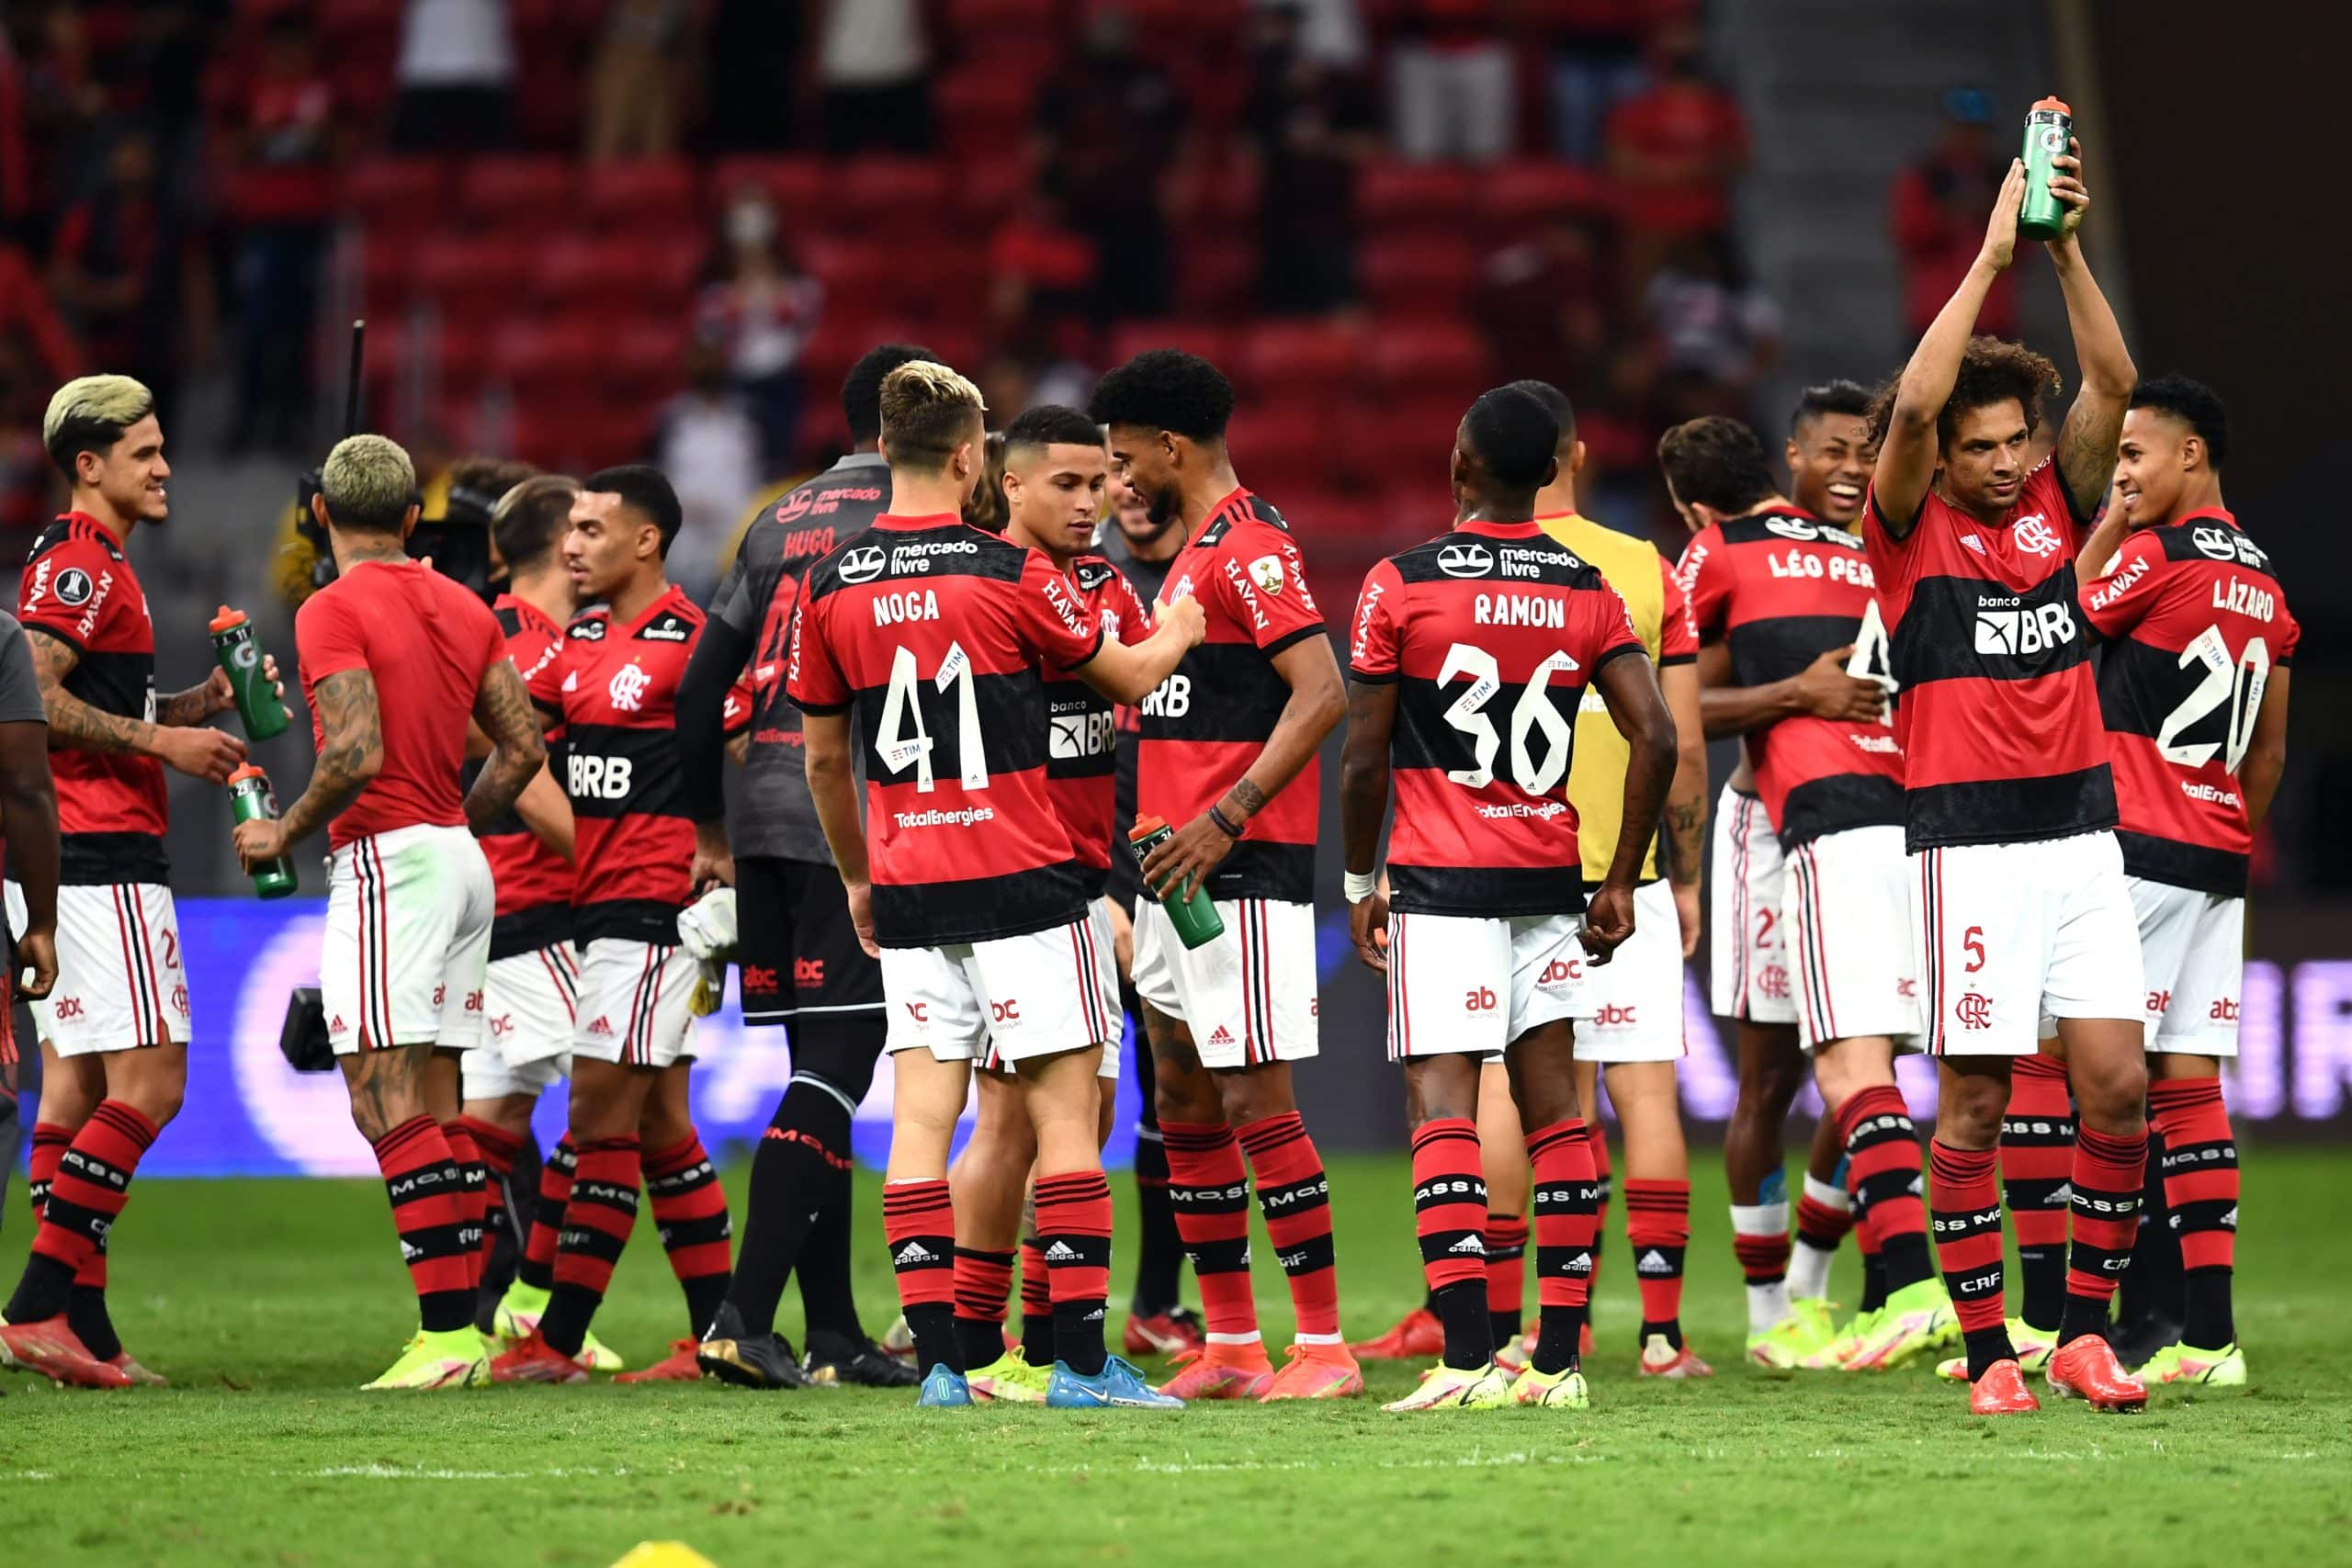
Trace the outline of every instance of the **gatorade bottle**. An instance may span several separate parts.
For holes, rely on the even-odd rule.
[[[1224,934],[1225,926],[1204,886],[1195,886],[1189,899],[1179,901],[1173,885],[1166,891],[1154,890],[1186,949],[1198,949]],[[1139,818],[1130,836],[1130,850],[1139,865],[1159,844],[1172,837],[1172,830],[1160,817]]]
[[[263,678],[263,653],[243,612],[222,605],[209,626],[219,663],[229,678],[242,721],[249,740],[259,741],[276,737],[286,729],[288,718],[270,682]]]
[[[279,813],[275,795],[264,771],[248,763],[235,771],[229,776],[228,784],[234,818],[238,822],[277,819]],[[252,874],[257,895],[264,899],[282,898],[298,891],[299,878],[289,857],[282,856],[257,868]]]
[[[2016,231],[2021,239],[2046,241],[2057,238],[2064,231],[2068,208],[2050,190],[2048,183],[2053,174],[2052,160],[2068,153],[2071,137],[2071,111],[2065,103],[2053,96],[2039,100],[2031,107],[2026,123],[2021,158],[2025,167],[2026,185]]]

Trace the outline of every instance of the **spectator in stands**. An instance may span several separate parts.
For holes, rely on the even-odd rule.
[[[335,197],[335,171],[342,156],[334,87],[317,62],[316,36],[306,16],[293,11],[276,13],[266,23],[261,63],[229,138],[229,209],[238,229],[237,289],[241,337],[238,410],[230,440],[234,449],[257,440],[289,447],[306,441],[312,410],[310,341]]]
[[[1894,183],[1890,201],[1893,233],[1903,272],[1903,296],[1905,330],[1922,335],[1972,264],[1983,240],[1984,217],[2005,178],[2011,154],[1990,141],[1991,103],[1987,94],[1959,87],[1943,96],[1945,121],[1938,141],[1926,156],[1901,172]],[[1978,313],[1977,331],[1997,336],[2014,336],[2018,330],[2018,272],[2000,273]],[[1975,233],[1968,233],[1961,215],[1973,211]]]
[[[9,559],[21,560],[28,552],[38,531],[50,521],[51,479],[55,470],[47,458],[41,436],[45,400],[41,389],[57,384],[40,364],[28,334],[0,320],[0,549]],[[0,290],[22,285],[40,291],[28,274],[0,277]]]
[[[1343,308],[1356,299],[1354,191],[1357,166],[1379,146],[1374,116],[1355,79],[1304,53],[1301,12],[1295,6],[1267,6],[1254,16],[1250,56],[1252,85],[1245,117],[1260,170],[1261,297],[1267,310],[1287,314],[1321,314]]]
[[[592,160],[668,156],[679,150],[684,106],[693,98],[690,73],[700,59],[698,10],[689,0],[611,0],[592,72],[585,154]]]
[[[1389,58],[1394,141],[1401,153],[1416,161],[1456,159],[1480,164],[1497,160],[1510,152],[1516,130],[1517,75],[1512,55],[1502,28],[1499,0],[1403,0],[1396,6],[1397,35]]]
[[[687,386],[662,409],[653,460],[671,479],[682,507],[683,522],[667,557],[666,573],[698,604],[707,604],[720,577],[723,554],[730,547],[737,521],[770,473],[762,461],[760,431],[743,400],[730,386],[726,358],[710,344],[696,342],[687,351]]]
[[[41,18],[37,44],[28,39],[22,78],[22,116],[29,169],[30,208],[36,224],[44,212],[52,214],[87,177],[102,140],[98,129],[112,107],[105,77],[96,61],[83,6],[54,3]]]
[[[1553,150],[1562,157],[1584,166],[1597,165],[1602,154],[1602,127],[1617,106],[1640,91],[1646,80],[1643,63],[1643,45],[1659,0],[1566,0],[1544,7]]]
[[[1541,379],[1561,389],[1581,411],[1602,405],[1609,348],[1611,287],[1607,254],[1594,226],[1568,212],[1552,213],[1532,237],[1498,251],[1483,265],[1474,310],[1498,360],[1515,377]]]
[[[1781,333],[1778,307],[1746,280],[1729,237],[1716,234],[1682,238],[1647,285],[1644,298],[1658,402],[1668,423],[1711,414],[1743,415],[1748,389],[1777,355]]]
[[[806,27],[801,6],[767,0],[716,0],[704,37],[705,74],[708,85],[707,139],[714,149],[729,152],[770,151],[786,146],[794,128],[790,85],[804,79],[799,62]]]
[[[930,73],[933,62],[922,0],[825,0],[817,62],[822,91],[823,147],[835,155],[874,152],[922,154],[932,151],[933,139]]]
[[[1370,51],[1366,28],[1356,0],[1253,0],[1259,10],[1282,10],[1295,13],[1298,32],[1297,50],[1302,56],[1321,66],[1345,73],[1358,72],[1365,63]]]
[[[397,93],[390,129],[393,147],[403,152],[482,151],[505,147],[513,139],[515,62],[506,0],[408,0],[395,73]]]
[[[1075,226],[1091,239],[1099,260],[1099,304],[1107,317],[1150,317],[1167,313],[1173,283],[1169,234],[1161,206],[1161,187],[1183,127],[1182,107],[1173,82],[1164,70],[1135,50],[1135,21],[1124,11],[1106,7],[1090,16],[1070,62],[1041,82],[1035,117],[1042,179],[1065,205]]]
[[[0,342],[20,343],[20,365],[52,387],[83,372],[85,356],[53,303],[30,256],[16,244],[0,242]],[[34,423],[38,430],[41,410],[37,410]]]
[[[768,473],[782,473],[797,456],[803,391],[802,355],[822,315],[823,285],[803,270],[783,242],[777,212],[765,194],[748,188],[736,194],[726,208],[707,277],[696,303],[696,337],[718,349],[734,389],[746,401],[760,431],[763,467]]]
[[[1747,123],[1735,98],[1706,76],[1703,35],[1695,21],[1679,20],[1660,28],[1649,48],[1650,85],[1617,107],[1608,118],[1605,135],[1608,167],[1627,192],[1623,216],[1634,239],[1628,280],[1637,284],[1652,271],[1651,263],[1676,236],[1721,231],[1729,225],[1729,184],[1747,165],[1748,153]]]
[[[185,228],[158,188],[153,141],[141,128],[118,130],[95,187],[66,209],[52,244],[50,287],[92,364],[104,364],[147,384],[160,407],[174,408],[183,330],[192,312],[186,309],[191,246]]]
[[[1076,225],[1067,204],[1051,189],[1035,186],[1023,193],[1013,210],[993,234],[989,249],[989,282],[986,311],[989,334],[996,343],[1015,344],[1051,337],[1064,322],[1092,318],[1099,291],[1107,286],[1096,242]]]

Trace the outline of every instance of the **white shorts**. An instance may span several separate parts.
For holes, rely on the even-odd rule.
[[[1004,1071],[1019,1062],[1104,1044],[1115,1037],[1123,1022],[1108,924],[1091,910],[1075,921],[1021,935],[948,946],[882,949],[881,968],[889,1021],[885,1051],[924,1049],[941,1062],[966,1061]]]
[[[2136,915],[2145,976],[2144,1017],[2147,1050],[2233,1058],[2238,1054],[2240,996],[2244,971],[2245,900],[2129,876],[2126,883]]]
[[[1315,911],[1310,904],[1246,897],[1217,905],[1225,929],[1221,936],[1200,949],[1185,949],[1165,910],[1156,899],[1140,897],[1135,920],[1134,982],[1140,997],[1163,1013],[1185,1024],[1203,1066],[1224,1069],[1311,1058],[1319,1054]]]
[[[1721,1017],[1763,1024],[1788,1024],[1797,1021],[1781,912],[1785,858],[1760,797],[1734,790],[1727,784],[1717,799],[1713,828],[1713,878],[1710,888],[1711,1011]]]
[[[480,1040],[484,979],[495,898],[490,868],[473,835],[465,828],[417,825],[360,839],[333,852],[328,861],[329,890],[320,977],[332,1048],[338,1056],[387,1046],[429,1043],[450,1049],[469,1049]]]
[[[588,942],[578,957],[577,1022],[571,1040],[574,1055],[625,1066],[662,1068],[696,1055],[692,1001],[701,965],[684,947],[621,938],[598,938]]]
[[[50,998],[28,1000],[38,1032],[63,1057],[107,1054],[165,1043],[185,1043],[190,1035],[188,995],[172,894],[167,887],[155,884],[63,885],[57,891],[57,981]],[[9,930],[20,935],[25,927],[25,911],[20,886],[11,880],[5,890]],[[19,1055],[36,1050],[34,1042],[18,1042]]]
[[[489,1039],[461,1060],[466,1100],[503,1099],[516,1094],[537,1095],[560,1078],[569,1077],[581,980],[577,956],[568,942],[490,962],[485,977],[483,1018]]]
[[[1098,971],[1095,983],[1114,1009],[1105,1029],[1097,1077],[1115,1083],[1120,1076],[1125,1023],[1124,1006],[1119,1003],[1114,932],[1108,897],[1098,897],[1090,906],[1088,917]],[[1012,1061],[997,1051],[993,1036],[979,1064],[985,1070],[1002,1073],[1012,1071]]]
[[[1670,883],[1663,876],[1635,889],[1635,931],[1604,965],[1587,967],[1585,985],[1590,1011],[1576,1027],[1575,1058],[1581,1061],[1612,1064],[1679,1060],[1684,1054],[1683,1020],[1684,976],[1679,922]]]
[[[2143,1017],[2146,996],[2136,919],[2114,833],[2101,829],[2049,841],[1940,847],[1908,855],[1925,1047],[1934,1055],[2022,1055],[2037,1049],[2041,1019],[2134,1019]]]
[[[1533,1028],[1555,1021],[1591,1017],[1583,952],[1577,941],[1578,916],[1569,915],[1478,918],[1419,913],[1392,913],[1389,919],[1387,1055],[1391,1062],[1453,1053],[1498,1058],[1509,1044]]]
[[[1910,942],[1908,866],[1900,826],[1872,825],[1824,834],[1789,852],[1782,921],[1792,951],[1801,1044],[1810,1052],[1829,1040],[1888,1035],[1908,1049],[1917,1049],[1917,956]]]

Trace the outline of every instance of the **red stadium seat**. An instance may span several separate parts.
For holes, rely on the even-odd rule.
[[[1324,321],[1274,320],[1250,329],[1240,346],[1240,373],[1252,396],[1273,399],[1295,395],[1322,402],[1349,392],[1357,371],[1362,339],[1351,327]]]
[[[1516,239],[1527,229],[1555,216],[1605,217],[1611,212],[1614,197],[1611,183],[1603,176],[1584,167],[1551,160],[1521,160],[1497,165],[1486,171],[1479,184],[1479,205],[1486,222],[1502,239]]]
[[[647,233],[658,231],[681,231],[698,225],[700,191],[695,167],[683,159],[646,159],[592,164],[583,175],[582,195],[587,216],[597,227]]]
[[[1260,268],[1260,254],[1254,231],[1196,230],[1187,235],[1177,257],[1176,306],[1181,312],[1190,315],[1231,314],[1245,310],[1253,297]]]
[[[1227,435],[1238,465],[1280,505],[1283,493],[1305,487],[1320,488],[1339,454],[1335,446],[1336,430],[1324,407],[1290,400],[1248,402],[1235,411]]]
[[[1363,464],[1354,481],[1384,494],[1398,491],[1419,494],[1424,488],[1442,494],[1446,488],[1454,434],[1475,394],[1461,397],[1450,391],[1426,395],[1408,389],[1398,389],[1395,395],[1363,409]],[[1424,534],[1437,532],[1444,519],[1433,514]]]
[[[634,299],[646,285],[646,252],[642,246],[628,241],[571,233],[553,236],[541,250],[532,283],[535,295],[553,308],[601,303],[622,303]]]
[[[518,238],[441,235],[419,240],[414,250],[413,292],[435,299],[445,321],[455,328],[478,329],[510,313],[514,300],[526,291],[537,265],[537,243]]]
[[[1230,373],[1234,369],[1242,335],[1239,330],[1218,321],[1175,319],[1163,321],[1125,321],[1112,329],[1107,357],[1109,364],[1120,364],[1148,349],[1173,347],[1199,355]]]
[[[1462,310],[1465,293],[1477,277],[1481,263],[1478,250],[1466,239],[1430,236],[1377,241],[1364,245],[1358,260],[1358,276],[1371,309],[1384,317],[1430,316],[1453,318]]]
[[[1030,126],[1034,95],[1031,82],[1019,77],[1008,77],[985,62],[952,72],[941,80],[933,96],[950,152],[964,160],[1008,159],[1021,149]]]
[[[1358,173],[1354,205],[1359,223],[1367,235],[1398,232],[1460,232],[1468,220],[1476,178],[1470,171],[1454,165],[1383,161],[1364,164]]]
[[[379,158],[353,164],[342,180],[342,203],[357,213],[363,224],[395,243],[406,243],[420,228],[438,222],[447,186],[447,169],[436,160],[419,158]]]
[[[511,381],[519,399],[544,395],[581,384],[608,363],[606,345],[594,324],[598,317],[577,317],[549,321],[520,320],[500,327],[492,337],[488,359],[492,372]]]
[[[825,163],[812,156],[730,156],[718,160],[712,170],[710,185],[714,197],[722,203],[739,190],[748,187],[763,190],[778,208],[786,233],[807,224],[810,212],[823,202],[831,182]]]
[[[951,187],[945,167],[929,159],[877,156],[857,157],[837,166],[831,192],[848,225],[865,231],[925,231],[934,228],[940,211],[949,198]]]
[[[458,185],[459,208],[472,222],[484,227],[512,229],[554,224],[571,225],[578,217],[578,175],[574,165],[560,157],[499,155],[477,159],[460,166]]]
[[[1434,398],[1440,391],[1461,392],[1471,398],[1485,389],[1492,376],[1492,355],[1485,340],[1469,327],[1458,322],[1408,321],[1381,323],[1374,329],[1367,364],[1374,384],[1385,390],[1423,392]]]

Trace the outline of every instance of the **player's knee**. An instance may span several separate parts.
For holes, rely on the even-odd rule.
[[[1241,1069],[1211,1074],[1226,1122],[1238,1129],[1267,1118],[1294,1111],[1297,1108],[1286,1074]],[[1464,1100],[1472,1109],[1459,1113],[1475,1115],[1475,1093]]]
[[[1997,1145],[2008,1095],[2007,1076],[1947,1074],[1941,1089],[1937,1120],[1937,1139],[1953,1147],[1964,1149],[1986,1149]]]
[[[2079,1055],[2069,1066],[2069,1076],[2082,1122],[2102,1132],[2128,1135],[2143,1126],[2148,1077],[2144,1056],[2137,1053],[2117,1054],[2095,1063]]]
[[[793,1065],[796,1077],[816,1078],[839,1094],[852,1106],[861,1103],[870,1089],[884,1041],[885,1024],[879,1014],[869,1017],[859,1015],[808,1022],[795,1034]]]

